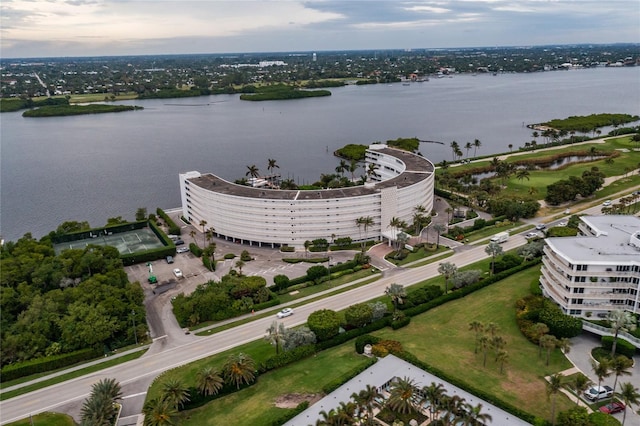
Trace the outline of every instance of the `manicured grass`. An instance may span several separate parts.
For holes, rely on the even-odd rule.
[[[406,349],[422,360],[473,386],[494,394],[501,399],[535,415],[550,419],[550,405],[546,397],[544,377],[571,367],[570,363],[558,349],[553,352],[549,366],[545,366],[545,358],[538,358],[538,348],[523,337],[515,321],[515,301],[529,293],[529,284],[539,276],[539,268],[531,268],[456,301],[451,302],[413,318],[409,326],[396,331],[385,329],[374,334],[381,337],[400,341]],[[499,327],[499,334],[507,340],[508,363],[503,374],[499,373],[499,366],[493,359],[494,350],[489,350],[486,367],[484,367],[482,354],[474,354],[475,337],[467,325],[474,320],[484,323],[495,322]],[[572,403],[565,396],[558,396],[556,412],[572,407]]]
[[[258,424],[268,424],[289,410],[275,407],[274,403],[278,397],[294,393],[313,394],[321,393],[322,387],[346,374],[356,367],[367,363],[366,358],[356,354],[351,341],[286,367],[261,375],[255,385],[240,391],[213,401],[202,407],[181,413],[174,424],[187,425],[223,425],[252,426]],[[259,359],[265,355],[272,356],[274,351],[267,342],[261,341],[236,348],[230,353],[245,352]],[[180,378],[187,384],[193,384],[197,368],[192,368],[195,363],[172,371],[171,376]],[[218,367],[226,358],[226,354],[210,358],[209,363]],[[155,383],[146,400],[157,394],[158,383]],[[268,348],[267,354],[256,355],[254,349]],[[199,367],[207,364],[203,362]]]
[[[25,386],[18,389],[0,394],[0,401],[9,399],[21,395],[49,386],[69,380],[127,362],[141,357],[147,350],[142,350],[134,353],[130,354],[81,369],[30,385]],[[39,375],[35,375],[2,384],[7,387],[43,376],[53,372],[47,372]]]
[[[72,417],[65,414],[57,413],[46,412],[37,415],[14,422],[6,424],[9,426],[75,426],[76,424]]]

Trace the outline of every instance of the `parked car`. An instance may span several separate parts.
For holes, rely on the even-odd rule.
[[[170,264],[174,263],[174,260],[172,256],[168,256],[166,257],[166,261],[169,265]]]
[[[293,309],[291,308],[284,308],[284,309],[277,313],[277,317],[280,318],[288,317],[289,316],[293,314]]]
[[[603,202],[602,206],[608,207],[606,206],[611,206],[612,204],[611,200],[607,200]]]
[[[185,253],[190,251],[188,247],[180,247],[178,248],[177,248],[176,252],[179,253]]]
[[[597,401],[601,399],[611,397],[613,394],[613,389],[609,386],[594,386],[586,390],[584,394],[586,398],[593,401]]]
[[[626,407],[625,406],[622,402],[614,401],[599,408],[599,411],[604,412],[602,413],[612,414],[624,411]]]
[[[175,241],[175,245],[177,246],[182,245],[184,245],[184,241],[180,239],[179,239]]]
[[[183,274],[181,270],[177,268],[176,267],[173,271],[174,275],[178,278],[184,277],[183,276]]]

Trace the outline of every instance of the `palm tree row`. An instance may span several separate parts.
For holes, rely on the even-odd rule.
[[[469,325],[469,330],[475,332],[475,338],[474,353],[477,354],[481,349],[483,356],[483,367],[485,367],[488,355],[489,349],[494,349],[494,361],[500,365],[500,373],[503,373],[505,364],[507,364],[509,356],[508,352],[505,349],[507,342],[505,338],[498,334],[499,327],[496,323],[490,322],[486,324],[476,321],[472,321]]]
[[[241,353],[229,356],[221,372],[210,366],[205,367],[196,374],[196,387],[201,394],[205,396],[216,395],[226,383],[235,385],[238,390],[242,384],[251,384],[255,379],[255,364],[252,358]],[[157,398],[147,401],[143,407],[144,421],[144,426],[160,426],[173,425],[179,409],[183,407],[185,403],[190,401],[191,396],[188,388],[181,379],[169,379],[162,384],[161,395]]]
[[[351,400],[347,402],[341,402],[337,408],[320,412],[321,418],[316,421],[315,426],[362,425],[375,425],[375,411],[386,409],[396,414],[409,415],[420,412],[427,416],[434,424],[445,426],[454,425],[481,425],[491,421],[492,417],[482,411],[482,403],[474,406],[458,395],[448,396],[443,386],[434,382],[419,389],[413,379],[406,377],[393,379],[387,388],[388,392],[387,399],[376,387],[368,385],[359,392],[355,392],[350,396]]]

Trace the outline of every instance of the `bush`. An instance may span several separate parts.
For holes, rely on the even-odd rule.
[[[243,262],[247,262],[253,260],[253,258],[249,253],[247,250],[243,250],[240,257]]]
[[[591,426],[591,423],[589,421],[589,414],[586,408],[582,407],[575,407],[568,410],[558,413],[556,425],[561,426]]]
[[[201,257],[203,252],[203,251],[198,245],[194,243],[190,243],[189,245],[189,249],[192,254],[197,257]]]
[[[620,426],[621,422],[611,415],[597,411],[589,414],[589,419],[590,423],[589,426]]]
[[[562,312],[559,307],[552,302],[547,300],[540,314],[540,321],[546,324],[549,329],[549,334],[553,335],[559,339],[564,338],[570,338],[579,335],[582,331],[582,320],[563,313]]]
[[[295,247],[287,246],[281,246],[280,249],[281,252],[295,252]]]
[[[228,253],[224,255],[224,259],[226,260],[230,260],[235,258],[236,256],[236,255],[232,253]]]
[[[363,326],[371,322],[373,313],[372,308],[369,304],[363,303],[358,303],[360,304],[351,305],[344,311],[345,321],[347,325],[353,328],[358,328]]]
[[[279,368],[289,364],[303,359],[315,354],[316,350],[314,343],[307,345],[301,346],[289,351],[285,351],[266,360],[264,367],[264,372]]]
[[[395,320],[390,323],[391,329],[395,330],[399,329],[409,324],[411,320],[411,316],[405,316],[405,317]]]
[[[290,282],[289,277],[283,274],[278,274],[280,275],[277,275],[273,278],[274,284],[276,290],[280,290],[285,289],[290,286]]]
[[[291,329],[287,329],[285,335],[283,349],[286,351],[290,351],[299,347],[306,345],[314,345],[314,348],[317,340],[315,335],[308,327],[305,326],[297,328]]]
[[[358,354],[364,354],[364,348],[367,344],[372,345],[378,343],[381,339],[375,336],[366,334],[360,336],[355,339],[355,349]]]
[[[307,323],[310,330],[314,332],[319,342],[320,341],[325,341],[330,339],[338,334],[340,326],[340,319],[338,314],[332,310],[324,309],[311,313],[308,318]]]

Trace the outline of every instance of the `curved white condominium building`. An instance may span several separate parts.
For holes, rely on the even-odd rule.
[[[285,245],[301,248],[307,240],[324,238],[330,241],[336,238],[350,237],[354,241],[379,238],[383,232],[388,231],[390,221],[394,216],[411,224],[416,206],[422,206],[427,213],[433,209],[434,164],[419,155],[377,144],[369,147],[366,154],[366,164],[375,163],[377,176],[364,185],[344,188],[319,190],[282,190],[258,188],[239,185],[226,181],[212,174],[203,174],[193,171],[179,175],[183,216],[197,227],[201,221],[206,221],[206,227],[213,227],[215,236],[252,245],[277,247]],[[358,227],[356,221],[362,217],[371,217],[373,222],[365,231],[364,226]]]

